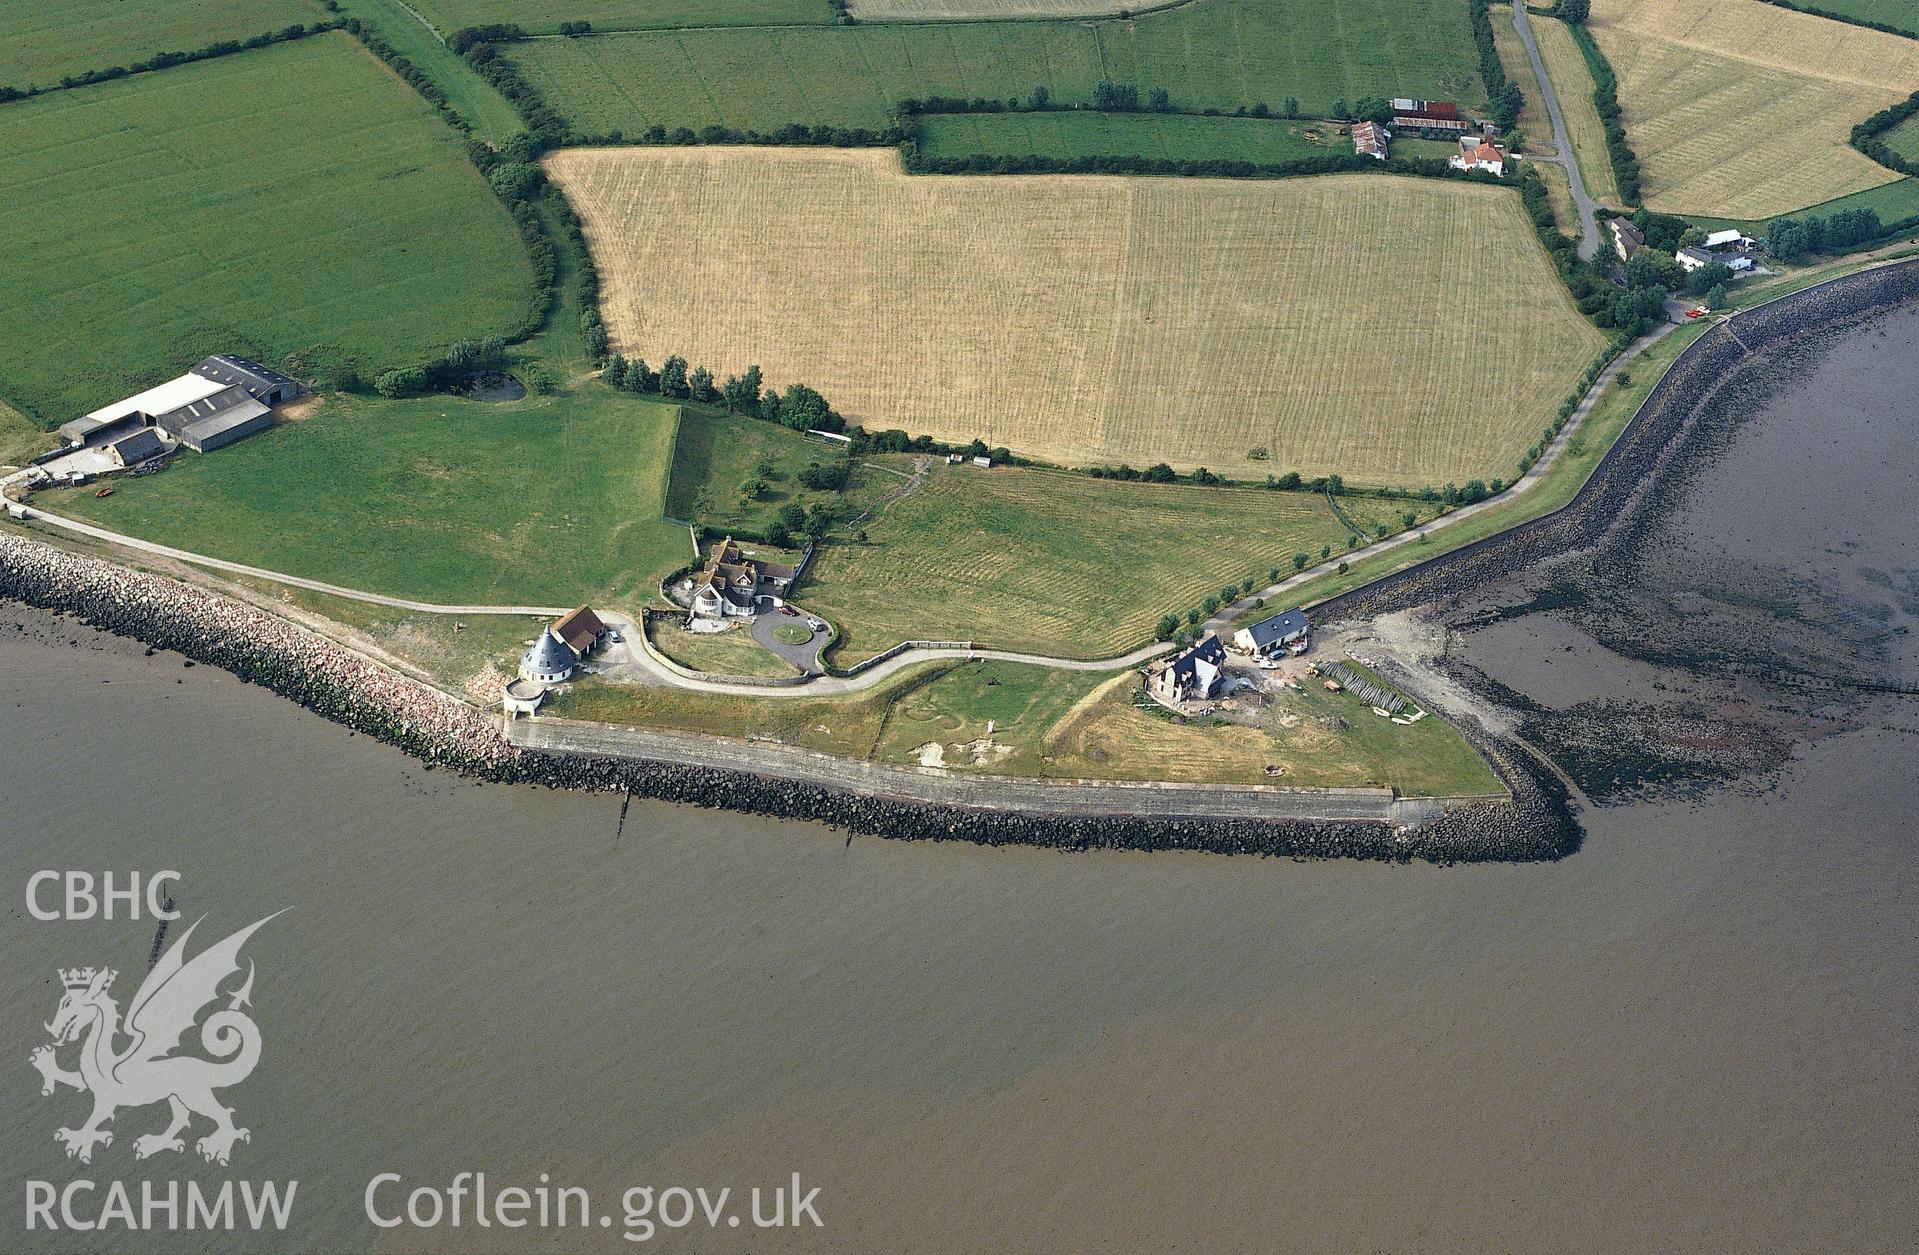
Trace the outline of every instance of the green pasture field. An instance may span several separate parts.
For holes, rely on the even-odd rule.
[[[1875,22],[1893,27],[1915,37],[1919,37],[1919,4],[1912,0],[1800,0],[1800,7],[1814,9],[1840,17]]]
[[[408,10],[403,0],[335,0],[342,16],[359,20],[424,74],[445,95],[448,107],[474,129],[475,136],[501,147],[526,128],[518,109],[491,84],[479,76],[465,60],[448,48]]]
[[[1049,111],[1024,113],[929,115],[920,119],[920,149],[928,158],[1034,155],[1066,159],[1101,156],[1123,156],[1170,160],[1239,160],[1258,163],[1275,163],[1350,151],[1350,141],[1330,123],[1174,114]]]
[[[539,0],[412,0],[412,7],[444,34],[467,26],[514,22],[530,33],[555,32],[563,21],[589,21],[597,31],[665,28],[821,24],[831,23],[835,15],[827,0],[571,0],[559,5]]]
[[[1024,96],[1042,84],[1061,102],[1088,102],[1098,79],[1167,89],[1179,110],[1250,107],[1264,100],[1276,112],[1290,95],[1307,114],[1328,115],[1335,100],[1372,94],[1428,96],[1477,103],[1483,99],[1465,0],[1340,0],[1307,6],[1284,0],[1207,0],[1126,20],[1004,21],[864,24],[842,27],[685,30],[528,41],[506,46],[504,52],[579,131],[638,136],[651,125],[699,129],[713,124],[771,132],[789,123],[885,128],[891,107],[902,98],[940,95],[1005,99]]]
[[[920,488],[893,501],[866,525],[869,544],[837,543],[822,548],[795,598],[799,603],[834,620],[842,630],[837,655],[844,662],[872,655],[906,638],[960,639],[1001,648],[1097,658],[1119,654],[1149,640],[1162,613],[1183,611],[1249,575],[1263,586],[1272,567],[1290,570],[1292,553],[1344,548],[1348,533],[1320,494],[1114,481],[1060,472],[1000,467],[987,471],[938,463]],[[1395,519],[1409,504],[1349,496],[1340,505],[1364,527]]]
[[[511,221],[448,129],[418,96],[342,32],[0,106],[0,180],[14,203],[34,210],[0,216],[0,255],[33,263],[11,266],[0,290],[0,396],[42,423],[64,421],[174,374],[209,352],[234,351],[274,364],[350,359],[366,371],[433,357],[454,339],[502,333],[522,318],[533,297],[530,266]]]
[[[23,465],[33,457],[54,448],[59,442],[54,436],[3,402],[0,402],[0,467]]]
[[[811,463],[830,465],[847,460],[840,447],[821,444],[778,424],[699,407],[683,406],[665,504],[666,515],[725,531],[736,530],[762,536],[782,507],[792,501],[808,507],[817,502],[840,505],[842,493],[806,490],[798,481],[799,473]],[[743,484],[763,478],[768,489],[756,499],[745,498]],[[762,475],[761,465],[771,468]]]
[[[1919,115],[1915,115],[1898,124],[1880,136],[1881,140],[1891,149],[1909,162],[1919,163]]]
[[[660,519],[674,424],[674,408],[595,390],[491,405],[443,396],[393,402],[334,397],[320,412],[203,456],[184,451],[160,474],[120,480],[112,497],[95,498],[91,488],[39,494],[35,499],[61,513],[167,545],[365,591],[443,604],[569,605],[588,600],[635,608],[654,599],[657,580],[692,557],[688,534]]]
[[[63,76],[127,65],[162,52],[190,52],[224,40],[241,40],[296,24],[311,24],[331,16],[316,0],[8,0],[0,5],[0,85],[18,88],[58,86]]]

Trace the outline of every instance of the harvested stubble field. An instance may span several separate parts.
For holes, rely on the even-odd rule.
[[[1646,205],[1662,211],[1750,219],[1780,215],[1894,181],[1899,176],[1848,146],[1850,127],[1919,88],[1919,42],[1781,8],[1755,0],[1593,0],[1590,32],[1615,69],[1628,139],[1641,161]]]
[[[459,337],[481,337],[511,328],[533,300],[531,267],[505,209],[464,156],[458,138],[413,91],[342,32],[0,106],[0,182],[21,212],[0,216],[0,256],[33,262],[10,267],[0,291],[0,395],[42,422],[71,418],[168,376],[209,352],[237,351],[277,364],[289,352],[357,359],[364,370],[423,359]],[[50,334],[67,339],[62,352],[43,350]]]
[[[1343,551],[1348,533],[1320,494],[1102,480],[1063,472],[1000,467],[985,471],[940,463],[920,488],[895,500],[866,525],[868,544],[832,544],[819,551],[797,600],[833,619],[843,630],[837,654],[844,663],[866,657],[907,638],[970,639],[1001,648],[1087,657],[1113,656],[1147,641],[1162,613],[1180,612],[1248,576],[1263,586],[1272,567],[1290,571],[1295,551],[1317,560],[1324,545]],[[1348,496],[1340,506],[1364,528],[1396,518],[1406,503]]]
[[[57,86],[63,76],[126,65],[165,51],[194,51],[220,41],[243,39],[296,24],[309,24],[330,16],[316,0],[13,0],[0,6],[0,87]]]
[[[1086,177],[904,177],[892,152],[731,148],[562,150],[547,161],[583,217],[600,266],[603,308],[618,350],[656,362],[674,351],[726,374],[760,362],[771,384],[809,383],[861,424],[987,442],[1064,465],[1169,463],[1261,478],[1269,472],[1340,473],[1353,483],[1430,484],[1506,475],[1602,343],[1555,277],[1513,192],[1468,184],[1361,174],[1275,181]]]
[[[1069,159],[1099,156],[1130,156],[1178,161],[1219,159],[1277,163],[1351,151],[1351,141],[1331,123],[1167,114],[1116,114],[1087,111],[1026,112],[935,115],[920,118],[920,151],[929,158],[1032,155]]]
[[[1089,102],[1098,79],[1167,89],[1179,109],[1250,107],[1264,100],[1275,110],[1291,95],[1307,114],[1327,115],[1336,99],[1401,94],[1473,101],[1483,99],[1465,0],[1337,0],[1305,6],[1290,0],[1207,0],[1122,21],[1054,20],[935,22],[659,31],[513,43],[501,48],[554,107],[584,133],[638,136],[650,126],[701,128],[718,125],[771,133],[790,123],[884,129],[898,100],[936,95],[1012,99],[1043,85],[1061,102]]]

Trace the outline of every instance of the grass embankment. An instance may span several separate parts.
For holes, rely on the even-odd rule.
[[[121,481],[111,497],[97,499],[88,488],[39,496],[51,509],[171,546],[361,590],[445,604],[569,605],[590,600],[632,608],[652,600],[658,578],[691,558],[687,534],[660,519],[675,409],[599,391],[491,405],[443,397],[394,402],[337,398],[316,417],[277,427],[210,455],[181,454],[163,473]]]
[[[463,27],[506,22],[516,23],[530,33],[552,33],[564,21],[589,21],[596,31],[716,26],[783,25],[832,22],[835,14],[826,0],[571,0],[561,5],[543,0],[410,0],[413,7],[445,34]]]
[[[1554,85],[1574,156],[1590,196],[1600,203],[1617,207],[1623,204],[1608,154],[1604,129],[1594,102],[1595,86],[1591,71],[1571,33],[1559,20],[1533,14],[1528,19],[1547,72]]]
[[[655,627],[652,640],[664,655],[685,667],[719,676],[794,676],[797,670],[756,642],[748,626],[741,624],[720,633],[706,634],[694,633],[673,625]]]
[[[963,442],[973,437],[1054,463],[1201,466],[1241,479],[1294,469],[1309,477],[1338,473],[1354,484],[1425,485],[1507,475],[1604,339],[1577,311],[1510,189],[1363,173],[1279,181],[1031,176],[905,176],[892,151],[709,147],[562,150],[546,166],[574,200],[593,244],[608,327],[620,351],[655,362],[674,352],[725,375],[758,361],[772,384],[807,381],[868,429],[896,427]]]
[[[1616,73],[1628,140],[1641,162],[1645,203],[1656,211],[1764,219],[1894,181],[1898,176],[1848,145],[1851,126],[1919,89],[1919,41],[1840,23],[1753,0],[1594,0],[1589,30]]]
[[[1272,567],[1290,570],[1292,553],[1345,549],[1348,533],[1319,494],[1119,482],[1049,471],[940,465],[919,489],[894,501],[867,525],[869,544],[831,544],[820,552],[798,598],[806,607],[833,619],[844,632],[836,653],[843,663],[874,654],[904,639],[963,639],[1006,649],[1097,658],[1118,654],[1149,640],[1162,613],[1180,612],[1248,576],[1263,586]],[[1395,519],[1410,503],[1345,497],[1341,506],[1364,528]]]
[[[64,421],[173,374],[210,352],[240,352],[277,365],[294,353],[301,374],[327,361],[351,360],[366,370],[430,357],[454,340],[503,332],[523,317],[533,298],[530,265],[504,208],[464,156],[458,138],[415,93],[343,33],[333,33],[0,107],[0,181],[23,212],[0,216],[0,255],[33,261],[12,267],[0,292],[0,395],[40,422]]]
[[[1483,100],[1466,0],[1343,0],[1335,5],[1303,5],[1267,0],[1209,0],[1123,20],[988,21],[666,31],[523,42],[502,49],[552,105],[586,133],[639,135],[648,128],[727,126],[770,133],[789,123],[885,129],[897,100],[931,96],[1016,98],[1043,84],[1063,103],[1088,103],[1098,80],[1166,89],[1180,109],[1251,107],[1264,100],[1276,112],[1290,95],[1308,115],[1330,115],[1335,100],[1374,95]]]
[[[296,24],[312,24],[332,16],[314,0],[106,0],[15,0],[0,7],[0,85],[19,89],[56,87],[64,76],[128,65],[164,52],[194,51],[224,40],[241,40]]]
[[[1510,4],[1489,5],[1489,14],[1500,64],[1508,80],[1520,89],[1525,99],[1514,125],[1527,136],[1527,149],[1549,155],[1556,154],[1550,117],[1524,45],[1518,34]]]
[[[1351,151],[1351,142],[1333,123],[1319,121],[1195,116],[1182,114],[1146,115],[1056,111],[971,114],[927,115],[919,119],[921,153],[934,159],[974,156],[1041,156],[1066,160],[1102,156],[1121,156],[1174,161],[1222,159],[1270,164]]]
[[[24,465],[33,457],[54,447],[60,442],[51,434],[0,400],[0,467]]]
[[[1288,599],[1306,607],[1555,510],[1573,499],[1673,360],[1711,324],[1699,323],[1680,328],[1634,360],[1626,370],[1624,382],[1617,382],[1605,393],[1540,481],[1526,492],[1510,496],[1498,506],[1433,532],[1428,542],[1412,542],[1352,564],[1346,573],[1329,572],[1289,592]]]

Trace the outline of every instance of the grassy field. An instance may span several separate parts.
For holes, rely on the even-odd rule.
[[[511,327],[532,300],[531,269],[505,210],[464,157],[457,138],[417,96],[344,33],[336,33],[0,107],[0,177],[15,205],[33,209],[0,217],[0,254],[34,262],[12,267],[0,293],[0,396],[42,422],[65,420],[172,374],[209,352],[236,351],[276,364],[290,353],[351,358],[367,368],[425,358],[461,336],[481,337]]]
[[[1351,151],[1351,140],[1326,123],[1170,114],[1112,114],[1084,111],[1064,112],[933,115],[921,118],[921,150],[927,157],[942,158],[976,155],[1037,155],[1060,158],[1118,155],[1171,160],[1223,159],[1273,163]]]
[[[110,498],[95,498],[89,489],[39,495],[49,507],[118,530],[184,549],[367,591],[445,604],[568,605],[590,599],[633,608],[655,598],[655,581],[691,557],[687,533],[660,520],[675,408],[596,391],[493,405],[440,397],[398,402],[332,400],[320,413],[207,455],[184,454],[161,474],[122,481]]]
[[[777,424],[689,406],[682,411],[665,505],[668,516],[718,528],[762,534],[782,507],[790,502],[842,504],[843,493],[806,490],[798,481],[798,474],[811,463],[828,465],[846,461],[839,447],[820,444]],[[742,486],[759,479],[768,487],[757,499],[747,499]]]
[[[970,639],[1002,648],[1094,657],[1115,655],[1148,640],[1161,614],[1182,611],[1250,575],[1263,586],[1272,567],[1290,570],[1292,553],[1345,548],[1347,533],[1319,494],[1118,482],[1051,471],[940,465],[919,489],[894,501],[867,525],[869,544],[832,544],[818,554],[796,600],[840,624],[839,658],[848,661],[871,655],[905,638]],[[1341,504],[1366,529],[1396,518],[1405,505],[1349,496]]]
[[[4,403],[0,401],[0,467],[22,466],[33,457],[56,446],[59,442],[53,435]]]
[[[1272,725],[1258,727],[1207,721],[1180,723],[1136,706],[1141,683],[1136,673],[1061,672],[1015,663],[986,661],[918,667],[856,697],[767,699],[691,693],[662,687],[617,686],[587,677],[549,701],[550,713],[595,721],[769,740],[822,752],[900,764],[929,763],[964,772],[1065,779],[1161,780],[1314,786],[1392,786],[1409,795],[1498,793],[1502,786],[1457,731],[1435,717],[1407,727],[1377,718],[1348,695],[1312,690],[1277,697]],[[1279,778],[1266,774],[1270,764],[1284,768]]]
[[[1881,139],[1896,152],[1910,162],[1919,163],[1919,115],[1908,119],[1881,135]]]
[[[588,134],[720,125],[771,132],[789,123],[884,128],[897,100],[934,95],[1013,99],[1043,84],[1062,102],[1088,102],[1098,79],[1166,89],[1179,109],[1250,107],[1263,100],[1277,110],[1288,96],[1298,97],[1307,114],[1327,114],[1335,100],[1379,93],[1483,101],[1465,0],[1338,0],[1307,6],[1284,0],[1207,0],[1122,21],[968,22],[678,31],[530,41],[504,50],[555,107]]]
[[[1589,67],[1567,26],[1556,19],[1533,15],[1529,21],[1547,71],[1554,84],[1575,157],[1590,195],[1598,202],[1617,207],[1623,204],[1609,159],[1604,130],[1593,100],[1594,84]]]
[[[771,383],[809,382],[854,421],[1000,445],[1060,463],[1169,463],[1262,477],[1269,472],[1340,473],[1353,483],[1433,484],[1506,474],[1602,342],[1553,275],[1513,192],[1471,185],[1360,174],[1269,182],[1105,177],[904,177],[891,152],[730,148],[565,150],[548,157],[594,240],[607,322],[621,351],[656,361],[674,351],[724,374],[761,362]]]
[[[850,0],[848,7],[852,15],[863,21],[914,21],[1040,17],[1109,16],[1163,5],[1167,0],[1000,0]]]
[[[226,39],[243,39],[298,23],[307,25],[330,16],[316,0],[57,0],[13,0],[0,6],[0,87],[56,86],[65,75],[126,65],[165,51],[192,51]]]
[[[1629,141],[1641,160],[1646,204],[1664,212],[1764,219],[1890,182],[1899,177],[1848,146],[1850,127],[1919,88],[1919,42],[1835,22],[1751,0],[1593,0],[1590,32],[1615,69]]]
[[[472,128],[476,137],[500,147],[527,128],[517,109],[407,10],[404,0],[335,0],[342,16],[360,20],[423,73],[445,96],[449,107]]]
[[[468,26],[512,21],[532,33],[556,31],[562,21],[590,21],[596,30],[610,30],[726,26],[782,25],[832,22],[834,12],[826,0],[568,0],[564,5],[538,0],[410,0],[411,6],[444,33]]]
[[[1912,0],[1808,0],[1804,7],[1815,8],[1838,16],[1871,21],[1894,27],[1919,38],[1919,5]]]
[[[797,670],[755,641],[749,629],[744,624],[716,634],[696,634],[677,626],[670,625],[653,629],[653,641],[662,653],[683,666],[718,675],[747,676],[795,676]]]
[[[1518,35],[1510,4],[1490,5],[1489,13],[1500,63],[1507,77],[1523,94],[1524,102],[1515,124],[1526,136],[1528,150],[1549,155],[1557,154],[1550,118],[1524,46]]]

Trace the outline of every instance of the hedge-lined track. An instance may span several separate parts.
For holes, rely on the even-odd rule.
[[[1501,188],[1360,174],[1263,182],[1157,178],[904,176],[884,150],[644,149],[563,150],[547,162],[578,208],[598,257],[604,311],[618,350],[656,363],[673,352],[725,374],[759,362],[771,384],[810,383],[855,422],[992,444],[1068,465],[1166,462],[1241,475],[1339,473],[1356,483],[1420,484],[1506,476],[1603,340],[1577,313],[1533,237],[1517,196]]]
[[[1642,163],[1644,199],[1650,208],[1671,212],[1754,219],[1783,214],[1893,181],[1899,176],[1848,146],[1851,126],[1919,89],[1919,41],[1839,23],[1753,0],[1593,0],[1590,32],[1618,75],[1621,106],[1630,142]]]
[[[0,289],[0,395],[42,421],[70,418],[175,372],[210,351],[238,351],[277,361],[289,351],[355,359],[367,370],[431,356],[455,339],[505,332],[534,300],[530,265],[506,211],[462,153],[458,138],[419,97],[343,33],[333,33],[0,107],[0,179],[14,205],[32,210],[0,217],[0,255],[19,260]],[[63,352],[44,351],[49,334],[65,337]]]

